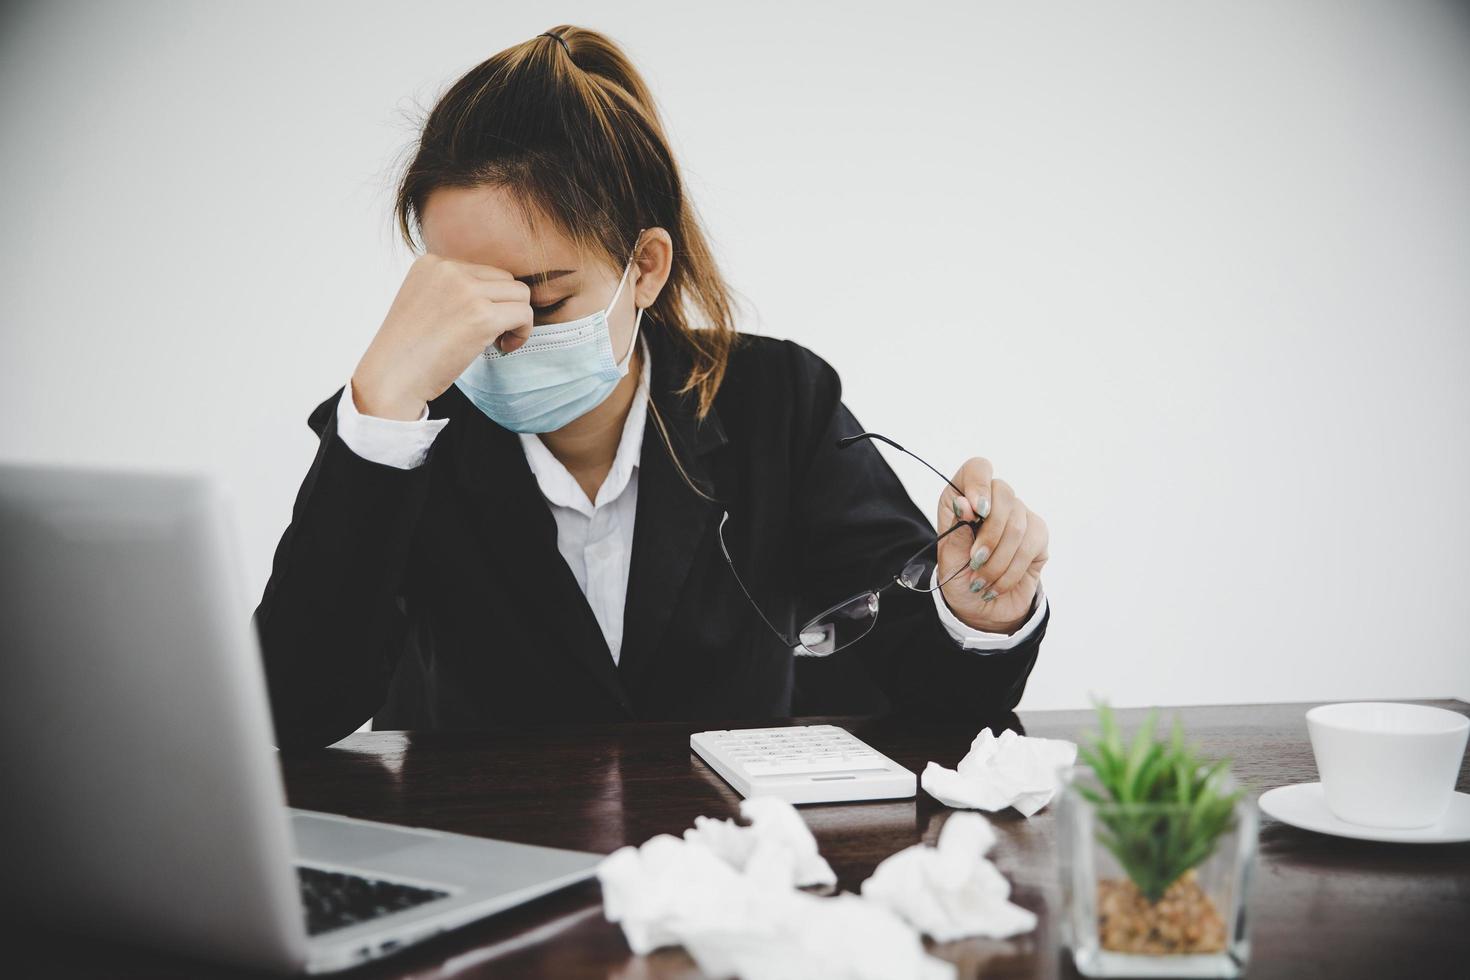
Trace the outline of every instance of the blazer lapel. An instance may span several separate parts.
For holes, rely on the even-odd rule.
[[[631,705],[594,614],[557,546],[557,526],[526,460],[517,436],[487,418],[453,385],[435,403],[437,417],[452,417],[459,436],[452,443],[457,478],[471,504],[471,519],[478,528],[488,560],[501,566],[509,588],[534,621],[533,628],[544,630],[556,655],[566,656],[588,674],[631,714]],[[487,635],[495,624],[487,623]]]
[[[624,612],[624,634],[618,668],[626,689],[632,689],[654,661],[699,544],[720,516],[722,506],[699,495],[688,485],[671,458],[651,408],[645,427],[640,457],[634,538]],[[647,332],[652,362],[650,399],[689,478],[712,497],[717,497],[711,477],[709,454],[728,441],[716,411],[712,410],[702,422],[695,419],[696,400],[693,394],[677,395],[689,366],[687,357],[656,329]]]

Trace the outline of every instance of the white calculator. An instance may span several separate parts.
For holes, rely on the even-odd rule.
[[[916,776],[840,727],[829,725],[802,726],[706,731],[690,735],[690,748],[744,797],[772,795],[794,804],[909,798],[916,795]]]

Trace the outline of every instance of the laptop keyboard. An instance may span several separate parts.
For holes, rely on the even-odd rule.
[[[307,932],[312,936],[383,916],[448,896],[448,892],[297,865],[296,869],[305,913]]]

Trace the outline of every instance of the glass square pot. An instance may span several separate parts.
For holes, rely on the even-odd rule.
[[[1059,866],[1061,875],[1062,936],[1080,973],[1090,977],[1241,977],[1249,956],[1247,897],[1256,852],[1258,819],[1254,801],[1246,796],[1236,801],[1224,830],[1212,838],[1204,838],[1188,805],[1096,803],[1078,789],[1089,790],[1105,801],[1111,798],[1089,766],[1078,765],[1061,769],[1062,787],[1057,806]],[[1218,778],[1218,788],[1227,794],[1236,788],[1233,776]]]

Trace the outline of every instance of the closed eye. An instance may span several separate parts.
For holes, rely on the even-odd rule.
[[[533,312],[541,313],[554,311],[560,307],[566,302],[566,297],[551,304],[544,306],[532,306]]]

